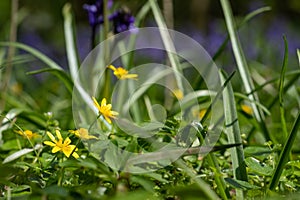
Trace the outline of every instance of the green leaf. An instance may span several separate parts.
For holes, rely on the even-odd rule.
[[[260,189],[260,187],[253,185],[245,181],[238,180],[230,178],[225,178],[226,183],[227,182],[233,187],[237,189],[241,189],[245,190],[252,189]]]
[[[9,140],[4,143],[1,147],[2,148],[0,149],[5,151],[10,150],[19,149],[17,140],[15,139],[13,140]]]
[[[2,133],[2,132],[11,128],[12,125],[11,124],[12,120],[24,110],[21,109],[11,109],[4,117],[1,123],[0,124],[1,124],[0,131],[0,145],[1,147],[3,143],[2,136],[3,138]]]
[[[134,183],[136,183],[142,186],[146,191],[153,192],[153,193],[155,192],[154,189],[155,185],[152,181],[148,180],[144,177],[140,176],[136,176],[134,175],[130,177],[130,181]]]
[[[38,144],[33,148],[25,148],[14,153],[4,159],[3,164],[10,162],[19,158],[20,157],[25,155],[34,151],[42,148],[42,145]]]
[[[288,165],[296,167],[299,169],[300,169],[300,160],[293,160],[295,161],[290,161],[286,164]]]
[[[245,148],[244,149],[244,153],[247,157],[250,156],[254,156],[258,155],[269,154],[273,152],[272,150],[269,149],[271,148],[259,146],[250,146]]]
[[[249,169],[256,173],[260,174],[261,175],[267,176],[271,176],[273,172],[273,171],[272,167],[269,166],[252,157],[249,157],[245,159],[245,162]]]

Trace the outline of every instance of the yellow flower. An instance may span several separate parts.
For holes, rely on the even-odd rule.
[[[128,71],[121,67],[116,68],[112,65],[108,66],[108,68],[112,70],[113,70],[114,75],[119,79],[123,80],[124,79],[137,79],[138,75],[139,74],[128,74]]]
[[[19,130],[18,132],[17,130],[17,133],[24,137],[28,139],[33,139],[40,136],[41,135],[36,134],[38,133],[33,133],[32,131],[28,130],[23,131]]]
[[[69,132],[74,134],[78,137],[82,139],[96,139],[98,138],[92,135],[89,135],[89,133],[87,129],[83,128],[79,128],[78,130],[69,130]]]
[[[253,111],[251,107],[247,105],[244,104],[242,105],[241,106],[242,111],[249,115],[253,115]]]
[[[106,98],[103,98],[101,102],[101,107],[99,104],[95,98],[96,97],[92,97],[94,104],[97,108],[99,112],[99,114],[100,114],[104,117],[107,122],[111,124],[111,119],[109,118],[116,118],[116,116],[120,113],[111,110],[112,106],[111,104],[106,104]]]
[[[52,140],[50,141],[46,141],[43,143],[52,147],[52,153],[55,153],[60,151],[64,153],[65,156],[69,158],[72,152],[72,156],[77,159],[79,156],[75,151],[79,150],[77,149],[75,145],[71,145],[71,140],[67,137],[63,142],[63,139],[59,130],[56,130],[56,135],[58,139],[58,142],[55,138],[50,132],[47,132],[48,137]]]
[[[175,89],[173,92],[176,98],[179,100],[183,99],[184,96],[182,91],[179,89]]]
[[[199,113],[199,118],[202,119],[206,113],[207,111],[207,109],[201,109]]]

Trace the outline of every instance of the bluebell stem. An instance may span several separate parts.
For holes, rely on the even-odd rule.
[[[135,28],[134,23],[135,19],[129,12],[122,9],[117,11],[112,15],[111,15],[109,19],[113,22],[113,30],[115,34],[129,30],[135,30]]]

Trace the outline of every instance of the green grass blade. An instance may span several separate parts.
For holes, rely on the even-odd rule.
[[[300,67],[300,50],[298,48],[297,50],[297,54],[299,65]]]
[[[286,141],[282,150],[277,164],[271,180],[269,187],[270,190],[274,190],[278,184],[279,182],[280,177],[283,171],[284,167],[287,162],[289,158],[290,152],[291,154],[292,147],[296,138],[298,130],[300,126],[300,112],[298,112],[298,115],[296,119],[292,129]]]
[[[167,52],[170,63],[174,71],[177,72],[181,73],[180,64],[177,56],[173,53],[171,52],[176,52],[175,48],[172,41],[171,36],[168,32],[167,29],[167,27],[164,21],[163,16],[158,5],[156,0],[149,0],[152,11],[157,24],[160,29],[160,31],[161,37]],[[176,73],[175,72],[175,76],[178,88],[179,89],[184,93],[184,88],[183,88],[180,76]]]
[[[272,9],[268,6],[266,6],[253,11],[246,15],[242,21],[242,22],[237,25],[237,29],[241,28],[244,25],[249,21],[258,15],[264,12],[269,11]],[[228,43],[230,39],[229,35],[228,34],[226,38],[223,42],[214,55],[213,58],[214,61],[220,56],[225,49],[227,44]]]
[[[280,79],[279,86],[279,98],[280,110],[280,114],[282,129],[284,137],[285,138],[287,138],[288,134],[285,118],[285,114],[283,102],[283,98],[284,80],[285,74],[288,61],[288,46],[287,41],[285,35],[284,38],[284,42],[285,48],[283,64],[282,66]]]
[[[222,85],[222,86],[218,92],[217,90],[217,93],[214,99],[207,109],[204,115],[201,120],[201,124],[203,124],[208,117],[211,111],[212,107],[217,100],[217,99],[221,97],[223,91],[227,85],[234,75],[235,74],[235,70],[224,82]]]
[[[69,92],[72,93],[73,87],[73,83],[71,79],[68,74],[65,73],[65,71],[55,69],[51,68],[45,68],[43,69],[36,70],[34,71],[28,72],[25,74],[31,75],[47,72],[49,72],[54,75],[58,77],[65,85]]]
[[[71,19],[73,19],[71,11],[71,5],[72,4],[68,3],[63,7],[64,24],[64,28],[65,40],[67,55],[69,68],[72,79],[75,80],[77,76],[77,72],[79,68],[78,59],[78,55],[76,51],[76,44],[74,36],[73,25],[72,27],[73,20]]]
[[[229,82],[223,92],[223,98],[225,118],[226,130],[227,135],[228,139],[228,142],[232,144],[235,143],[242,143],[242,141],[239,124],[238,121],[236,108],[235,103],[234,93],[231,84]],[[246,168],[244,162],[244,157],[243,146],[242,145],[235,147],[231,148],[231,157],[234,177],[235,179],[243,181],[247,181],[248,180]],[[243,199],[244,197],[243,190],[239,189],[237,189],[237,199]],[[220,72],[221,82],[223,83],[225,82],[227,78],[225,72]]]
[[[232,46],[234,55],[237,63],[237,65],[246,93],[250,93],[254,88],[254,85],[251,77],[250,74],[246,60],[246,59],[242,50],[237,33],[235,29],[236,27],[234,23],[234,20],[232,12],[231,7],[228,0],[220,0],[221,4],[224,14],[227,27],[231,41]],[[254,103],[250,103],[253,110],[254,115],[256,119],[259,123],[260,125],[265,138],[267,141],[271,139],[270,138],[268,131],[264,122],[264,115],[262,111]],[[249,95],[250,100],[258,101],[258,99],[257,95],[253,94]]]
[[[0,46],[13,46],[17,48],[21,49],[28,52],[45,63],[46,64],[51,68],[64,71],[63,70],[61,67],[48,57],[39,51],[27,45],[19,43],[5,42],[0,42]]]

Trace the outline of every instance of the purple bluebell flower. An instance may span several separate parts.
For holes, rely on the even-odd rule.
[[[116,11],[112,16],[111,14],[110,19],[113,23],[113,30],[115,34],[129,30],[134,30],[135,28],[134,24],[135,18],[128,12],[123,9]]]
[[[103,15],[104,4],[103,0],[96,0],[94,4],[88,5],[90,4],[84,4],[83,7],[88,13],[89,22],[92,27],[96,27],[98,25],[102,24],[104,22]],[[108,0],[108,7],[109,9],[112,5],[112,0]]]

